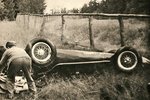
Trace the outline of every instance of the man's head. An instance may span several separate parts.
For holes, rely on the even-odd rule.
[[[16,46],[16,42],[14,41],[8,41],[6,44],[6,48],[10,48],[14,46]]]

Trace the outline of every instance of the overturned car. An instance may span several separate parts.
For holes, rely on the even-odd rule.
[[[107,63],[111,64],[117,69],[124,72],[131,72],[137,68],[140,67],[144,66],[145,64],[148,65],[150,64],[150,60],[140,55],[134,48],[130,47],[122,47],[116,51],[114,52],[100,52],[86,51],[76,50],[60,49],[56,49],[55,45],[48,39],[46,38],[35,38],[28,43],[25,49],[25,50],[29,55],[32,59],[33,75],[33,76],[36,81],[36,85],[40,87],[41,87],[47,84],[46,79],[46,75],[54,70],[55,70],[56,66],[58,68],[65,69],[65,68],[61,66],[72,65],[92,64]],[[21,76],[17,76],[16,79],[16,91],[22,91],[28,89],[24,83],[26,83],[25,79]],[[0,58],[6,49],[2,47],[0,47]],[[21,83],[21,87],[20,89],[20,85]],[[88,67],[87,65],[86,69]],[[18,83],[19,85],[19,86],[17,85]]]
[[[88,51],[74,50],[60,49],[56,49],[55,45],[48,39],[46,38],[35,38],[28,43],[25,49],[27,53],[31,56],[33,63],[34,74],[46,73],[51,71],[57,67],[63,65],[73,65],[78,64],[76,65],[84,64],[103,63],[103,62],[107,63],[111,63],[110,62],[118,69],[125,72],[130,72],[134,70],[138,67],[140,67],[144,65],[145,64],[150,64],[150,60],[140,55],[134,48],[130,47],[122,47],[115,52],[114,53],[110,52],[98,52]]]

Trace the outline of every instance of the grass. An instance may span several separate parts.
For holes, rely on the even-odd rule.
[[[48,77],[48,85],[42,88],[39,88],[38,91],[38,100],[149,100],[147,91],[146,90],[146,85],[145,75],[143,71],[141,71],[142,69],[133,73],[125,73],[118,71],[116,71],[111,65],[109,68],[105,66],[102,67],[104,68],[99,71],[101,72],[97,72],[92,74],[79,74],[75,75],[65,76],[58,74],[53,74],[49,76]],[[15,100],[21,99],[23,97],[17,96],[16,96]],[[26,96],[28,95],[24,95],[28,98],[30,98]]]
[[[147,74],[148,68],[140,69],[132,73],[124,73],[117,70],[113,67],[109,65],[97,65],[100,70],[97,73],[95,69],[93,74],[72,74],[68,76],[60,74],[52,74],[48,76],[48,80],[49,84],[45,87],[41,88],[38,88],[38,100],[149,100],[148,95],[146,88],[147,78],[145,77],[149,77]],[[48,37],[57,47],[57,48],[86,49],[77,45],[77,47],[73,45],[69,44],[65,45],[62,45],[61,36],[61,17],[51,17],[47,18],[41,33],[40,34],[41,26],[43,21],[42,17],[32,17],[34,16],[29,17],[29,23],[28,22],[28,17],[18,16],[16,21],[8,22],[6,21],[0,22],[0,28],[1,26],[0,35],[1,39],[0,40],[0,45],[4,45],[8,40],[15,40],[19,46],[24,48],[29,41],[35,37],[40,36]],[[119,25],[117,20],[100,20],[92,19],[92,29],[93,29],[95,45],[99,50],[108,51],[112,49],[118,49],[120,46]],[[65,17],[64,36],[64,40],[65,42],[74,44],[76,41],[80,45],[89,46],[88,25],[88,19],[84,18],[76,17]],[[127,20],[124,20],[125,24],[124,36],[125,38],[125,43],[134,47],[143,54],[147,55],[146,52],[148,52],[147,40],[147,36],[146,31],[147,31],[145,22],[131,19]],[[21,95],[16,95],[14,99],[15,100],[27,99],[29,100],[29,96],[24,93]],[[85,67],[90,67],[90,64]]]

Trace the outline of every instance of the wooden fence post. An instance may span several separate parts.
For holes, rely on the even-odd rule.
[[[65,22],[64,15],[62,15],[61,18],[62,22],[61,31],[61,40],[63,43],[64,39],[64,28]]]
[[[28,14],[27,19],[27,29],[29,29],[30,25],[29,27],[30,23],[29,25],[30,21],[30,14]]]
[[[39,35],[41,35],[44,31],[44,29],[46,21],[46,18],[43,14],[42,19],[43,17],[42,23],[40,29]]]
[[[38,16],[34,16],[34,27],[36,30],[37,18]]]
[[[90,15],[88,19],[89,19],[89,37],[90,43],[90,47],[93,51],[95,49],[94,42],[94,40],[92,30],[92,17]]]
[[[124,27],[123,18],[119,16],[118,18],[120,30],[119,34],[120,32],[120,40],[121,46],[125,46],[123,33],[124,31]]]
[[[23,15],[23,27],[26,28],[26,15]]]

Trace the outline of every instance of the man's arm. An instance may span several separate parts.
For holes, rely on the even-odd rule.
[[[2,72],[5,67],[6,66],[4,66],[0,64],[0,73],[2,73]]]
[[[8,51],[5,51],[0,61],[0,73],[2,73],[2,72],[5,67],[5,65],[8,59],[7,52]]]

